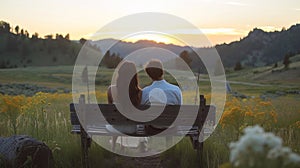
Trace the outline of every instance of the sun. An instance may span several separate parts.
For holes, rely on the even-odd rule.
[[[147,34],[139,34],[122,40],[130,42],[135,42],[141,40],[146,40],[153,41],[157,43],[174,44],[178,44],[178,41],[173,38],[170,37],[166,35],[160,34],[154,34],[151,33]]]

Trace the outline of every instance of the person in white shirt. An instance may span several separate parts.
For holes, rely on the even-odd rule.
[[[142,94],[141,105],[158,104],[177,105],[181,105],[182,103],[182,93],[179,87],[175,85],[169,83],[165,80],[164,79],[164,73],[163,66],[161,61],[156,59],[151,59],[145,66],[145,70],[148,75],[152,80],[153,81],[151,85],[144,88],[143,87]]]
[[[163,66],[161,61],[156,59],[151,59],[145,66],[145,70],[148,75],[152,80],[153,81],[151,85],[146,87],[142,89],[142,95],[141,104],[144,105],[158,104],[173,105],[179,105],[183,104],[182,95],[182,93],[179,87],[175,85],[169,83],[165,80],[164,79],[164,73]],[[168,128],[169,127],[164,127],[152,125],[148,125],[147,130],[151,132],[162,131]],[[173,138],[171,136],[167,136],[166,139],[166,143],[170,145],[173,141]]]

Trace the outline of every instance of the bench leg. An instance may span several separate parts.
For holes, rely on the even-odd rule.
[[[203,161],[204,155],[203,157],[204,151],[204,138],[203,129],[200,133],[200,134],[197,147],[197,155],[199,166],[199,167],[203,167],[203,163],[204,159]]]
[[[81,128],[81,141],[82,157],[82,166],[86,168],[89,168],[88,151],[88,150],[91,144],[91,139],[82,127]]]
[[[203,136],[200,136],[201,139],[199,139],[199,134],[194,134],[196,135],[191,135],[189,136],[191,141],[193,145],[193,147],[197,152],[197,160],[199,164],[199,167],[203,167],[203,145],[204,147],[203,138],[202,140]]]
[[[203,145],[204,147],[203,142],[200,143],[199,141],[197,152],[198,164],[199,162],[199,167],[203,167]]]
[[[112,136],[112,145],[111,143],[112,147],[112,151],[116,151],[115,150],[116,143],[118,136]]]

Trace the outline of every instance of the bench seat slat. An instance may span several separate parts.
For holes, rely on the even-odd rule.
[[[87,133],[90,135],[94,135],[111,136],[119,136],[123,134],[109,132],[106,128],[105,126],[88,126],[87,129]],[[174,127],[174,131],[169,132],[169,134],[163,134],[166,135],[171,135],[175,136],[190,135],[197,134],[198,132],[197,127],[191,128],[186,126],[182,126],[180,127]],[[80,125],[73,125],[72,130],[71,132],[75,134],[81,134]],[[130,136],[139,136],[137,137],[145,136],[149,136],[151,135],[141,134],[130,134]]]

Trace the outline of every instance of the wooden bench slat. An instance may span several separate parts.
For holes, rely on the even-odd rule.
[[[87,133],[90,135],[94,135],[111,136],[119,136],[124,134],[122,134],[109,132],[109,130],[107,130],[105,126],[88,126],[87,129]],[[190,135],[198,133],[198,131],[196,127],[192,128],[185,126],[182,126],[174,128],[174,131],[172,131],[167,134],[160,134],[163,136],[168,135],[179,136],[186,135]],[[80,129],[80,125],[73,125],[72,129],[72,133],[80,134],[81,130]],[[129,134],[132,136],[143,137],[148,136],[152,136],[146,133],[144,134]]]
[[[80,124],[75,109],[83,108],[85,112],[86,110],[85,116],[79,119],[85,118],[85,121],[82,121],[83,123],[92,125],[103,122],[108,122],[112,125],[120,125],[124,124],[129,125],[145,124],[162,125],[166,126],[171,125],[176,118],[179,110],[182,111],[180,122],[181,125],[190,125],[190,120],[195,120],[195,125],[202,126],[202,123],[206,120],[206,115],[211,107],[211,111],[215,111],[215,106],[205,106],[204,111],[200,111],[196,119],[192,112],[198,111],[198,106],[192,105],[182,105],[181,108],[177,105],[172,105],[166,106],[163,112],[155,119],[151,121],[147,122],[139,122],[133,121],[127,118],[120,113],[118,111],[115,105],[111,104],[86,104],[82,105],[76,104],[70,104],[71,117],[71,121],[72,125],[76,124]],[[152,119],[154,114],[135,114],[137,115],[141,115],[140,117],[147,119],[150,117]],[[100,117],[99,108],[101,109],[101,112],[105,118]],[[83,113],[79,113],[78,115],[83,115]],[[143,109],[147,106],[142,106]],[[161,106],[160,106],[156,108],[161,108]],[[213,116],[209,118],[214,118]],[[214,124],[216,122],[213,120]]]

